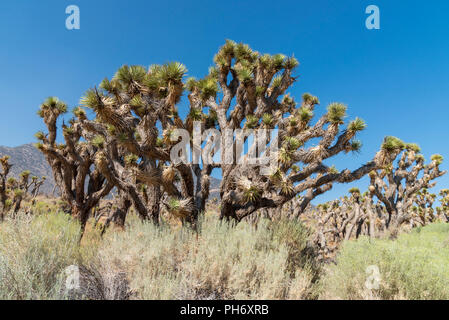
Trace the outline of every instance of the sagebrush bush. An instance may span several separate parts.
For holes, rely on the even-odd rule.
[[[422,228],[416,228],[410,233],[401,235],[395,240],[370,240],[365,238],[355,241],[349,241],[344,243],[338,256],[336,265],[330,267],[322,282],[321,293],[321,298],[330,299],[449,299],[449,271],[448,267],[449,255],[449,224],[436,223]],[[372,264],[379,268],[381,279],[379,289],[368,289],[364,286],[368,276],[365,269]]]
[[[20,214],[14,219],[7,219],[0,227],[0,299],[219,299],[303,299],[316,297],[315,283],[320,271],[316,262],[312,247],[308,246],[308,232],[299,222],[287,222],[271,223],[264,220],[255,227],[245,222],[234,227],[213,217],[208,217],[201,221],[198,235],[189,229],[166,225],[156,226],[149,222],[143,223],[134,216],[130,216],[126,230],[109,232],[100,240],[99,231],[91,228],[79,244],[80,224],[64,213],[46,213],[33,216]],[[79,266],[81,289],[72,291],[65,289],[66,268],[72,265]]]
[[[20,213],[15,219],[8,219],[0,225],[0,299],[63,299],[62,289],[63,285],[65,267],[80,263],[80,254],[78,246],[79,234],[79,225],[66,215],[52,213],[32,217]]]
[[[319,272],[307,245],[308,232],[298,223],[288,223],[280,224],[275,227],[266,221],[259,223],[257,228],[245,223],[233,227],[208,216],[201,224],[199,235],[184,229],[174,230],[168,226],[156,227],[150,223],[142,223],[132,220],[126,231],[107,234],[99,250],[99,260],[101,265],[107,265],[109,270],[126,272],[134,298],[144,299],[301,299],[314,297],[314,280]],[[305,257],[299,258],[302,251]]]

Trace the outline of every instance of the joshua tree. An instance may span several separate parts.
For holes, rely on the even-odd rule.
[[[56,142],[57,134],[57,121],[59,117],[67,111],[67,105],[55,97],[50,97],[42,104],[38,113],[43,119],[48,129],[48,133],[39,132],[35,135],[40,142],[35,145],[45,156],[47,161],[52,169],[55,181],[61,191],[62,200],[66,202],[70,205],[72,215],[80,221],[82,229],[81,235],[82,235],[91,209],[95,207],[101,198],[107,195],[113,187],[113,184],[105,179],[103,175],[93,166],[98,149],[95,145],[88,142],[94,138],[80,126],[80,121],[86,117],[84,113],[75,111],[75,115],[79,118],[70,120],[70,126],[62,125],[62,131],[65,144]]]
[[[373,200],[375,193],[375,188],[371,185],[368,191],[361,194],[358,188],[352,188],[349,190],[350,196],[345,196],[337,200],[318,205],[315,209],[308,209],[301,218],[307,225],[311,226],[315,231],[314,241],[320,250],[322,258],[332,258],[343,240],[356,239],[362,236],[368,236],[371,238],[390,236],[395,236],[399,227],[408,229],[418,226],[423,226],[440,219],[444,221],[448,221],[445,212],[447,203],[446,198],[449,192],[446,188],[440,191],[442,206],[437,208],[437,215],[434,215],[433,204],[437,195],[429,193],[426,188],[419,190],[413,195],[412,204],[408,213],[407,219],[400,219],[397,228],[389,229],[392,225],[390,222],[392,216],[381,201],[375,204]]]
[[[120,197],[117,214],[124,218],[131,202],[141,216],[150,216],[157,223],[161,198],[168,209],[184,220],[194,222],[199,212],[204,210],[206,200],[209,194],[209,176],[213,166],[182,162],[176,163],[172,161],[171,153],[179,152],[174,148],[179,139],[174,129],[185,129],[189,133],[191,142],[194,128],[193,122],[198,121],[204,129],[215,126],[215,114],[204,115],[200,109],[194,107],[183,122],[178,114],[177,107],[184,89],[182,79],[186,71],[185,67],[178,63],[151,66],[148,71],[142,66],[122,66],[111,80],[105,79],[100,86],[101,90],[93,89],[88,91],[82,100],[83,106],[93,109],[96,115],[96,121],[83,120],[82,125],[88,130],[97,135],[98,145],[102,150],[96,157],[97,166],[104,176],[120,190]]]
[[[424,226],[435,221],[439,218],[435,213],[433,206],[434,202],[436,198],[436,194],[431,193],[430,194],[426,188],[422,188],[424,189],[418,191],[415,195],[414,204],[411,209],[412,211],[410,215],[410,227],[419,226]]]
[[[5,156],[1,158],[0,159],[0,163],[2,168],[2,172],[0,174],[0,206],[1,204],[0,213],[0,220],[3,221],[5,212],[7,211],[11,204],[9,199],[8,198],[7,179],[10,169],[12,165],[10,164],[9,163],[9,156]]]
[[[29,170],[26,170],[21,173],[20,174],[20,179],[17,183],[17,187],[24,192],[22,196],[18,196],[19,199],[25,197],[29,196],[28,195],[29,190],[31,189],[31,193],[30,194],[33,201],[34,203],[34,200],[39,193],[40,188],[46,180],[46,177],[44,176],[40,179],[36,176],[32,176],[30,181],[30,174],[31,174]],[[20,203],[19,206],[20,208]]]
[[[424,158],[420,153],[420,148],[415,144],[407,144],[395,137],[387,137],[383,144],[383,148],[392,152],[400,152],[402,154],[395,167],[395,163],[388,161],[384,162],[384,166],[370,173],[371,182],[370,189],[375,195],[385,206],[388,215],[388,219],[386,223],[386,229],[392,225],[395,228],[399,227],[402,223],[410,219],[412,211],[410,210],[420,190],[431,188],[436,184],[433,180],[445,174],[447,171],[440,171],[439,166],[443,160],[442,155],[432,155],[430,164],[424,166]]]
[[[29,181],[30,171],[26,170],[21,173],[19,181],[12,177],[8,177],[12,164],[9,163],[9,156],[0,157],[0,162],[2,169],[0,176],[0,221],[3,221],[5,215],[13,206],[13,213],[16,214],[20,210],[22,201],[27,195],[29,188],[33,188],[33,199],[38,192],[38,185],[40,185],[46,180],[44,176],[40,181],[38,177],[33,177],[31,181]]]
[[[352,188],[349,190],[350,196],[345,196],[337,200],[318,205],[315,209],[308,209],[301,218],[307,224],[312,226],[315,231],[314,241],[317,245],[321,253],[321,258],[333,258],[340,244],[343,240],[356,239],[362,236],[368,236],[371,238],[379,237],[385,230],[386,213],[381,205],[373,203],[373,192],[366,192],[361,194],[358,188]]]
[[[318,98],[305,93],[299,107],[293,98],[285,92],[298,79],[292,75],[299,62],[293,57],[286,57],[280,54],[273,55],[261,54],[252,50],[246,45],[227,41],[214,58],[215,66],[211,68],[209,74],[201,80],[189,79],[187,83],[191,110],[202,110],[207,107],[209,114],[217,115],[218,128],[222,131],[240,129],[278,129],[279,135],[280,150],[275,152],[269,136],[270,145],[264,153],[267,157],[277,159],[279,164],[276,168],[272,168],[270,176],[262,174],[262,167],[260,163],[250,165],[248,155],[244,156],[238,164],[236,151],[232,162],[228,162],[229,151],[235,149],[237,140],[233,141],[233,147],[221,153],[222,181],[220,190],[222,202],[221,217],[238,221],[261,208],[275,208],[280,206],[301,194],[301,201],[298,205],[298,214],[303,212],[312,199],[332,188],[334,182],[347,183],[358,179],[378,167],[376,161],[370,161],[354,171],[346,170],[338,171],[332,166],[324,165],[324,161],[342,152],[359,151],[361,143],[354,139],[357,133],[366,127],[364,121],[358,118],[352,121],[342,130],[347,107],[341,103],[332,103],[327,107],[327,111],[313,126],[311,122],[315,108],[319,103]],[[316,146],[305,146],[316,137],[320,140]],[[228,145],[223,137],[222,145]],[[383,150],[380,154],[386,154],[387,150]]]
[[[449,189],[441,189],[439,193],[440,199],[439,198],[440,205],[436,209],[437,214],[440,220],[447,222],[449,222]]]
[[[316,210],[308,210],[304,215],[303,219],[310,224],[311,220],[315,230],[315,240],[322,253],[323,257],[329,257],[334,253],[342,241],[360,237],[362,235],[368,235],[371,237],[375,237],[376,219],[376,209],[373,205],[372,200],[372,194],[366,192],[362,195],[358,188],[350,188],[350,197],[345,196],[339,200],[330,201],[330,202],[318,205]]]
[[[45,182],[46,181],[46,177],[44,176],[39,180],[40,179],[36,176],[32,176],[32,180],[30,185],[31,187],[31,194],[33,201],[39,193],[39,191],[41,187]]]

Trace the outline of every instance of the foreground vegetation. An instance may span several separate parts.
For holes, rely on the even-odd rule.
[[[287,221],[275,224],[265,221],[256,228],[244,222],[234,228],[211,216],[201,221],[201,232],[197,234],[187,229],[176,226],[165,225],[157,227],[150,222],[142,223],[133,215],[125,231],[108,233],[100,240],[98,229],[89,231],[80,246],[78,242],[79,223],[63,213],[48,213],[33,217],[22,215],[4,222],[0,229],[0,299],[55,299],[74,298],[97,299],[125,299],[129,298],[148,299],[303,299],[316,297],[314,284],[318,278],[320,269],[315,259],[313,249],[307,246],[308,231],[301,224]],[[70,265],[79,265],[81,274],[81,288],[80,292],[63,289],[66,277],[65,270]]]
[[[90,227],[79,245],[79,222],[64,213],[50,212],[32,216],[23,214],[5,220],[0,229],[0,299],[449,299],[449,274],[446,269],[449,253],[449,224],[436,223],[402,234],[395,240],[370,239],[366,237],[344,242],[335,264],[326,264],[317,259],[318,250],[311,240],[311,231],[299,222],[285,220],[274,223],[268,220],[260,221],[257,227],[245,222],[233,227],[210,214],[200,221],[198,234],[176,225],[164,224],[157,226],[150,222],[142,222],[134,215],[130,215],[125,231],[107,232],[102,239],[99,230]],[[66,268],[72,265],[78,266],[81,274],[80,290],[68,289],[64,286],[67,279]],[[365,268],[373,264],[379,268],[381,279],[379,289],[367,289],[365,285],[368,275]]]

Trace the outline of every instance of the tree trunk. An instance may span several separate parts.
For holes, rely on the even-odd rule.
[[[232,203],[228,202],[229,201],[222,200],[222,206],[220,214],[220,220],[225,219],[228,221],[234,218],[235,219],[237,218],[233,209]]]
[[[123,195],[124,196],[120,196],[118,201],[116,210],[115,210],[111,216],[112,216],[112,221],[113,221],[115,225],[119,226],[120,228],[124,228],[127,214],[131,206],[131,202],[127,196]]]
[[[79,241],[80,243],[84,233],[85,229],[89,216],[89,212],[90,210],[86,208],[76,204],[72,204],[71,207],[72,216],[77,220],[80,222],[81,227]]]
[[[13,213],[14,211],[14,218],[20,209],[22,200],[23,200],[23,197],[21,196],[17,197],[17,198],[15,202],[14,209]]]
[[[357,221],[360,215],[360,205],[357,203],[355,203],[354,208],[354,216],[347,228],[347,233],[346,231],[344,240],[349,240],[353,231],[353,230],[357,223]]]
[[[148,189],[148,201],[147,205],[148,209],[148,214],[151,219],[152,219],[153,223],[157,225],[159,224],[160,208],[160,202],[162,195],[161,190],[159,186],[149,186]]]
[[[2,191],[0,194],[0,222],[3,222],[4,220],[5,210],[7,197],[6,196]]]
[[[375,232],[375,227],[376,219],[372,206],[372,204],[369,200],[366,207],[366,208],[369,218],[369,235],[370,239],[374,239],[376,235]]]

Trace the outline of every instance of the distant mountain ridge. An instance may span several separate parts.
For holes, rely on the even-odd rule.
[[[27,170],[31,171],[31,176],[37,176],[39,177],[46,176],[47,179],[40,189],[42,193],[50,194],[53,190],[54,184],[55,184],[50,166],[48,164],[43,154],[32,145],[34,144],[26,144],[15,147],[10,147],[0,146],[0,156],[8,155],[10,158],[9,163],[12,164],[10,175],[17,178],[22,171]]]
[[[47,180],[41,188],[41,192],[47,194],[51,194],[55,184],[50,166],[48,164],[43,154],[32,145],[34,144],[27,144],[15,147],[10,147],[0,146],[0,156],[9,155],[12,166],[10,176],[18,177],[21,172],[25,170],[29,170],[32,176],[34,175],[39,177],[46,176]],[[221,180],[213,177],[210,178],[210,198],[219,198],[219,189]]]

